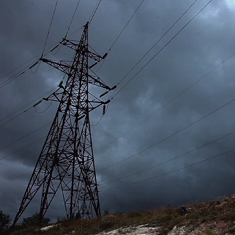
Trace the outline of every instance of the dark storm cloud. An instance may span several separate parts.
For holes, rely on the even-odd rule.
[[[233,27],[235,6],[232,1],[213,1],[141,71],[142,67],[206,4],[206,0],[198,0],[195,4],[173,28],[130,73],[118,87],[119,90],[129,79],[134,78],[112,101],[108,108],[107,113],[96,126],[102,114],[102,110],[95,111],[91,118],[95,158],[102,210],[109,209],[113,212],[145,209],[170,205],[178,205],[203,200],[210,200],[223,195],[233,193],[234,163],[234,152],[220,155],[234,148],[234,136],[231,132],[235,131],[234,118],[234,102],[217,109],[235,98],[234,91],[234,56],[229,59],[205,77],[206,74],[235,52]],[[57,105],[44,102],[34,109],[30,109],[35,101],[17,113],[30,110],[0,127],[0,158],[6,157],[1,162],[0,189],[1,210],[13,216],[17,210],[43,144],[43,139],[20,151],[16,151],[47,135],[49,125],[5,148],[1,148],[13,142],[51,122],[54,116]],[[0,67],[0,83],[4,82],[23,68],[18,66],[30,66],[41,56],[54,7],[55,1],[10,1],[3,0],[0,4],[0,26],[1,30],[0,41],[1,62]],[[162,1],[145,0],[121,36],[114,45],[102,66],[94,67],[100,77],[110,86],[116,85],[194,1],[182,0],[179,4],[172,0]],[[63,74],[41,63],[32,69],[32,73],[28,71],[1,89],[0,97],[1,119],[55,88],[62,79]],[[102,55],[107,52],[141,1],[103,0],[90,26],[89,37],[90,45]],[[59,1],[46,46],[46,52],[60,41],[65,35],[77,1]],[[92,1],[81,1],[69,33],[71,39],[79,39],[82,32],[81,27],[89,20],[96,3]],[[58,52],[44,57],[58,60],[65,59],[71,60],[73,55],[71,50],[62,49]],[[64,214],[63,209],[58,202],[48,212],[48,216],[55,218]],[[38,210],[38,197],[29,210],[24,213],[25,218]],[[211,160],[191,167],[186,166],[219,155]],[[106,169],[102,169],[131,156],[131,158]],[[1,124],[15,116],[11,116],[0,122]],[[174,158],[178,159],[163,163]],[[181,171],[174,171],[184,167]]]

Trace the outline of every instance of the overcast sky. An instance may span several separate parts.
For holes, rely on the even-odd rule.
[[[120,36],[117,37],[142,1],[138,0],[102,0],[89,28],[89,43],[99,54],[104,55],[114,43],[105,61],[94,68],[98,75],[111,87],[117,84],[116,94],[108,107],[107,113],[102,117],[102,108],[93,112],[91,118],[94,150],[102,213],[106,208],[111,212],[129,211],[151,209],[169,205],[176,206],[206,200],[213,200],[220,196],[234,194],[235,162],[235,65],[235,43],[234,23],[235,19],[235,2],[231,0],[163,0],[145,0]],[[45,46],[45,53],[60,42],[66,33],[78,0],[59,0],[47,41],[46,38],[56,1],[38,0],[0,0],[0,7],[0,128],[0,210],[11,215],[13,219],[17,211],[55,114],[58,103],[43,102],[34,108],[31,107],[43,97],[47,97],[63,78],[63,74],[48,65],[41,63],[31,69],[27,69],[39,59]],[[84,24],[89,20],[96,5],[97,0],[81,0],[69,32],[69,39],[80,40]],[[46,216],[52,218],[63,217],[65,212],[62,199],[59,194]],[[64,59],[71,60],[73,53],[70,49],[61,48],[44,56],[49,59],[60,60]],[[21,217],[27,217],[39,211],[39,194]],[[188,12],[171,28],[172,24],[195,2]],[[197,14],[209,1],[210,3],[197,16]],[[161,39],[170,28],[172,29]]]

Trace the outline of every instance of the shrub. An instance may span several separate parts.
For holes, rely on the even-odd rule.
[[[1,210],[0,212],[0,231],[5,229],[8,228],[9,225],[11,221],[10,216],[11,215],[4,214]]]
[[[25,218],[23,218],[23,220],[22,225],[25,226],[29,226],[40,225],[38,224],[43,225],[47,225],[50,221],[50,219],[48,218],[43,218],[41,222],[39,219],[39,216],[41,216],[37,213],[33,214],[31,217]]]
[[[104,216],[106,216],[110,214],[109,210],[107,209],[105,210],[104,211]]]

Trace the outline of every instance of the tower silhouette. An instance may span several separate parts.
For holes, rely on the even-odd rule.
[[[59,101],[59,106],[35,167],[24,195],[18,211],[14,220],[13,225],[16,223],[36,194],[41,191],[41,201],[39,215],[39,224],[44,217],[57,192],[61,190],[68,220],[78,218],[83,219],[89,219],[95,216],[100,217],[101,214],[93,152],[90,120],[89,113],[95,109],[110,102],[110,100],[105,101],[101,100],[103,96],[116,87],[111,88],[104,83],[97,75],[89,73],[89,70],[107,56],[101,56],[89,49],[88,40],[88,33],[89,21],[85,26],[80,41],[72,41],[65,38],[62,40],[61,44],[75,50],[75,56],[70,64],[63,62],[54,62],[44,58],[39,59],[68,75],[65,86],[61,82],[58,89],[44,100]],[[105,89],[105,92],[101,94],[98,98],[90,92],[89,87],[94,86]],[[92,61],[92,66],[87,65]]]

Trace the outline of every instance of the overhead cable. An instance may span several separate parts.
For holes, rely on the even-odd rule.
[[[117,179],[115,180],[110,181],[99,184],[100,185],[108,184],[111,183],[122,180],[126,178],[128,178],[135,175],[139,174],[152,169],[162,165],[170,162],[180,158],[184,156],[194,152],[213,143],[214,143],[235,133],[235,131],[233,131],[220,137],[209,142],[198,147],[188,151],[175,157],[162,162],[151,166],[142,170],[128,175]]]
[[[26,67],[16,74],[12,76],[8,79],[7,80],[0,84],[0,89],[23,74],[33,66],[28,66]],[[51,28],[54,17],[58,2],[58,0],[56,0],[55,6],[54,9],[51,20],[47,34],[46,39],[44,44],[43,49],[41,56],[44,54],[45,48],[47,43]],[[27,63],[32,60],[32,59],[36,57],[36,56],[34,57],[23,64],[23,65]],[[38,64],[38,60],[33,64],[34,66],[37,62]],[[11,73],[12,72],[11,70],[11,72],[4,76],[4,77]],[[22,66],[20,66],[14,70],[13,71],[14,71],[20,67]]]
[[[28,65],[15,74],[13,75],[2,83],[0,85],[0,89],[1,89],[8,84],[26,72],[31,69],[37,64],[39,63],[39,62],[38,58],[37,60],[32,63],[34,64]],[[20,66],[13,70],[14,71],[28,63],[32,60],[39,57],[41,55],[39,54],[36,56],[35,56]],[[53,49],[49,49],[49,51],[45,54],[43,55],[46,55],[51,52],[52,52],[52,50],[59,44],[57,44],[52,47],[51,48]],[[8,73],[8,74],[12,73],[12,71]],[[3,76],[5,77],[8,75]]]
[[[28,63],[34,59],[38,57],[39,56],[36,56],[32,58],[16,68],[4,75],[1,79],[5,78],[6,77],[23,66]],[[0,84],[0,89],[2,85],[5,85],[3,84],[7,82],[8,81],[4,81],[4,82]],[[20,72],[24,71],[24,69],[28,69],[29,66],[28,66],[21,70],[22,71]],[[15,75],[11,76],[12,77],[17,76],[18,73],[21,73],[19,72],[18,71]]]
[[[11,77],[0,84],[0,90],[2,88],[17,78],[26,72],[29,68],[29,66],[28,66],[26,67],[25,67],[15,74],[16,75],[11,76]]]
[[[204,119],[215,113],[228,105],[235,101],[235,98],[233,99],[221,106],[212,111],[205,115],[195,121],[191,123],[179,130],[170,135],[163,139],[144,149],[138,152],[137,153],[125,158],[124,159],[110,165],[101,169],[98,169],[97,172],[99,172],[107,169],[121,163],[130,159],[136,156],[145,151],[150,149],[163,142],[178,134],[183,131],[194,125]]]
[[[195,0],[183,13],[171,26],[157,41],[140,59],[129,71],[118,83],[117,85],[119,85],[133,70],[147,55],[163,38],[180,20],[193,6],[198,0]],[[140,2],[140,3],[133,14],[128,21],[120,33],[115,40],[111,46],[109,50],[110,51],[116,42],[132,19],[141,6],[143,4],[144,0]],[[115,92],[114,90],[113,93],[110,98],[111,99],[113,99]],[[107,110],[109,106],[109,104],[108,103]],[[99,70],[98,68],[97,72]]]
[[[67,36],[69,32],[71,26],[75,16],[79,5],[81,0],[78,0],[77,4],[75,8],[74,12],[69,25],[67,30],[66,35]]]
[[[129,177],[142,173],[149,170],[157,167],[164,164],[175,160],[184,156],[188,154],[196,151],[206,146],[216,142],[231,135],[235,133],[235,131],[233,131],[229,133],[222,136],[207,143],[189,151],[175,157],[157,164],[145,169],[134,173],[115,180],[110,181],[99,184],[99,186],[111,183],[122,180]],[[33,132],[27,135],[27,136],[37,131],[37,130]],[[50,124],[48,124],[44,126],[40,128],[40,129],[48,125]],[[8,157],[13,154],[13,153],[7,156]],[[17,152],[21,150],[22,149],[15,151]],[[5,145],[3,148],[6,147]],[[37,140],[38,141],[42,139]],[[25,148],[29,146],[24,147]],[[1,147],[0,151],[2,149]]]
[[[126,28],[132,19],[139,9],[145,0],[142,0],[134,12],[125,25],[117,37],[112,44],[109,49],[110,52],[111,50],[119,38],[122,34],[123,32]]]
[[[1,122],[6,119],[18,112],[25,108],[31,104],[32,104],[38,100],[38,99],[42,99],[41,98],[55,90],[55,88],[47,92],[41,96],[37,98],[25,105],[19,109],[13,112],[0,120],[0,122]],[[24,113],[28,111],[35,106],[32,106],[27,109],[22,111],[21,113],[14,117],[9,120],[8,120],[4,123],[0,125],[0,127],[4,125],[13,120]]]
[[[58,0],[56,0],[55,6],[53,12],[49,27],[46,37],[46,39],[43,47],[42,56],[43,56],[45,49],[47,43],[51,28],[55,14],[58,3]]]
[[[1,124],[0,127],[4,126],[5,125],[11,121],[15,119],[23,114],[27,112],[34,107],[31,107],[23,111],[14,117]]]
[[[25,138],[38,131],[42,129],[50,124],[52,124],[50,123],[52,122],[48,123],[37,129],[31,132],[16,140],[12,142],[1,147],[0,146],[0,150],[4,149],[4,148],[8,147],[13,144]]]
[[[230,149],[232,150],[229,150],[220,154],[218,154],[214,156],[210,157],[200,161],[187,165],[180,168],[178,168],[174,170],[163,173],[152,177],[146,178],[142,180],[137,181],[127,184],[111,188],[110,188],[103,190],[98,191],[100,192],[104,192],[108,191],[122,188],[126,187],[140,183],[145,182],[150,180],[159,178],[184,169],[195,166],[196,165],[200,164],[213,159],[220,157],[233,152],[235,151],[235,149]]]
[[[89,21],[89,23],[91,23],[97,11],[102,0],[98,0],[97,4],[93,12]]]
[[[113,98],[123,90],[137,75],[152,61],[156,56],[160,54],[160,52],[178,36],[192,21],[207,7],[213,0],[210,0],[207,4],[202,7],[190,20],[177,32],[165,45],[152,57],[142,68],[129,79],[129,81],[128,81],[114,94],[112,98]],[[120,80],[122,81],[125,79]]]
[[[198,83],[210,74],[224,63],[235,55],[235,52],[234,52],[221,62],[217,65],[214,67],[204,75],[194,82],[193,83],[178,94],[175,96],[173,98],[163,105],[158,109],[149,115],[137,124],[135,125],[130,129],[118,137],[101,148],[98,150],[101,150],[105,148],[109,145],[115,142],[125,135],[129,133],[135,129],[135,128],[140,126],[141,124],[145,122],[149,119],[159,111],[165,108],[166,107],[181,96]]]
[[[151,51],[152,51],[155,46],[165,37],[168,33],[182,18],[193,6],[198,0],[195,0],[183,13],[167,30],[154,44],[140,59],[129,71],[119,82],[118,84],[120,84],[134,69],[149,53]]]
[[[46,138],[45,137],[44,135],[42,138],[38,139],[23,147],[5,156],[1,158],[0,157],[0,161],[9,157],[10,156],[11,156],[16,153],[34,144]]]

